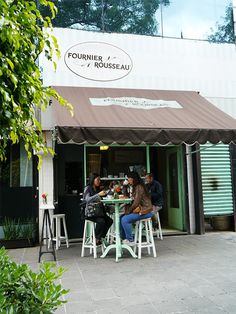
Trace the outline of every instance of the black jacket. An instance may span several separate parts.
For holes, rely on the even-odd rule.
[[[151,183],[146,185],[148,190],[151,195],[151,200],[153,205],[161,207],[164,205],[163,194],[163,190],[162,186],[158,181],[154,180]]]

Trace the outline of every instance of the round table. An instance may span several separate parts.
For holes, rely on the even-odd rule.
[[[104,258],[108,253],[111,249],[115,248],[116,250],[116,262],[118,261],[121,256],[122,258],[122,251],[123,249],[127,249],[134,258],[137,258],[137,256],[134,252],[129,245],[121,243],[120,232],[120,216],[121,206],[124,204],[128,204],[132,202],[132,199],[128,198],[121,198],[117,199],[111,198],[113,199],[108,198],[104,198],[101,200],[104,205],[115,205],[115,219],[114,224],[115,222],[115,228],[116,242],[115,244],[111,244],[107,246],[104,252],[101,256],[101,258]]]

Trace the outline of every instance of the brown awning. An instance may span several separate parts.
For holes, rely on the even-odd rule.
[[[113,143],[122,144],[130,143],[135,144],[160,144],[164,145],[169,143],[178,144],[184,143],[189,144],[193,144],[197,142],[201,144],[205,143],[209,141],[214,144],[221,141],[224,143],[236,142],[236,120],[220,110],[210,103],[196,92],[188,91],[146,90],[103,88],[63,87],[54,87],[58,93],[74,105],[74,117],[72,118],[65,108],[55,105],[56,100],[52,103],[54,123],[58,130],[58,139],[59,143],[87,143],[94,144],[98,143],[111,144]],[[152,100],[156,101],[162,100],[161,105],[151,109],[137,109],[143,104],[148,107],[152,104]],[[166,101],[173,101],[177,102],[177,106],[166,106]],[[131,109],[126,107],[132,101]],[[94,99],[99,104],[94,105]],[[102,98],[103,104],[99,102]]]

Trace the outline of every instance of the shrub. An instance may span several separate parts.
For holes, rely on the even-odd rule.
[[[33,218],[21,219],[17,219],[5,217],[2,223],[4,235],[4,239],[6,240],[27,239],[31,239],[35,237],[36,227]]]
[[[33,219],[31,218],[29,218],[25,220],[23,224],[22,222],[21,231],[21,236],[23,239],[27,239],[29,240],[33,238],[35,238],[36,230],[36,226]]]
[[[17,313],[22,314],[48,314],[52,313],[61,305],[66,302],[60,299],[68,290],[63,289],[61,285],[54,282],[55,280],[59,279],[65,270],[61,267],[56,268],[55,272],[51,271],[55,264],[53,263],[42,263],[38,272],[36,273],[32,271],[28,265],[24,264],[18,264],[11,260],[3,247],[0,251],[0,309],[0,313],[13,314]]]
[[[4,222],[3,220],[3,224],[4,238],[7,240],[16,239],[20,238],[21,230],[20,220],[16,221],[13,219],[12,219],[5,217]]]

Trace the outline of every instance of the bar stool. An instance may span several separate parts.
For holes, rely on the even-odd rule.
[[[138,258],[141,259],[141,251],[143,248],[147,248],[149,256],[151,254],[150,249],[151,247],[153,251],[153,256],[156,257],[156,250],[153,235],[152,226],[152,222],[151,218],[145,218],[147,219],[142,219],[136,222],[135,227],[135,236],[134,241],[135,243],[134,252],[136,255],[136,250],[138,246]],[[142,241],[143,231],[144,231],[145,240],[147,240],[144,242]],[[144,226],[144,230],[143,228]]]
[[[95,227],[96,223],[92,221],[85,219],[84,229],[82,246],[81,255],[81,257],[84,257],[84,252],[85,248],[89,248],[90,250],[90,254],[92,254],[93,252],[94,258],[97,258],[97,249],[95,233]],[[104,250],[103,245],[101,245],[102,251],[103,252]]]
[[[51,238],[49,243],[53,241],[57,242],[56,243],[56,250],[58,250],[61,245],[62,240],[63,241],[66,241],[66,245],[68,249],[69,248],[69,244],[67,231],[65,219],[65,214],[54,214],[50,217],[52,218],[51,225],[52,232],[53,236],[53,238]],[[62,236],[61,231],[61,223],[63,224],[64,232],[64,236]],[[54,234],[54,228],[55,230],[55,237]]]
[[[153,205],[153,211],[157,219],[157,230],[153,231],[154,236],[156,233],[157,238],[161,238],[159,239],[163,240],[162,228],[161,227],[160,219],[159,210],[162,208],[157,208],[157,206]]]

